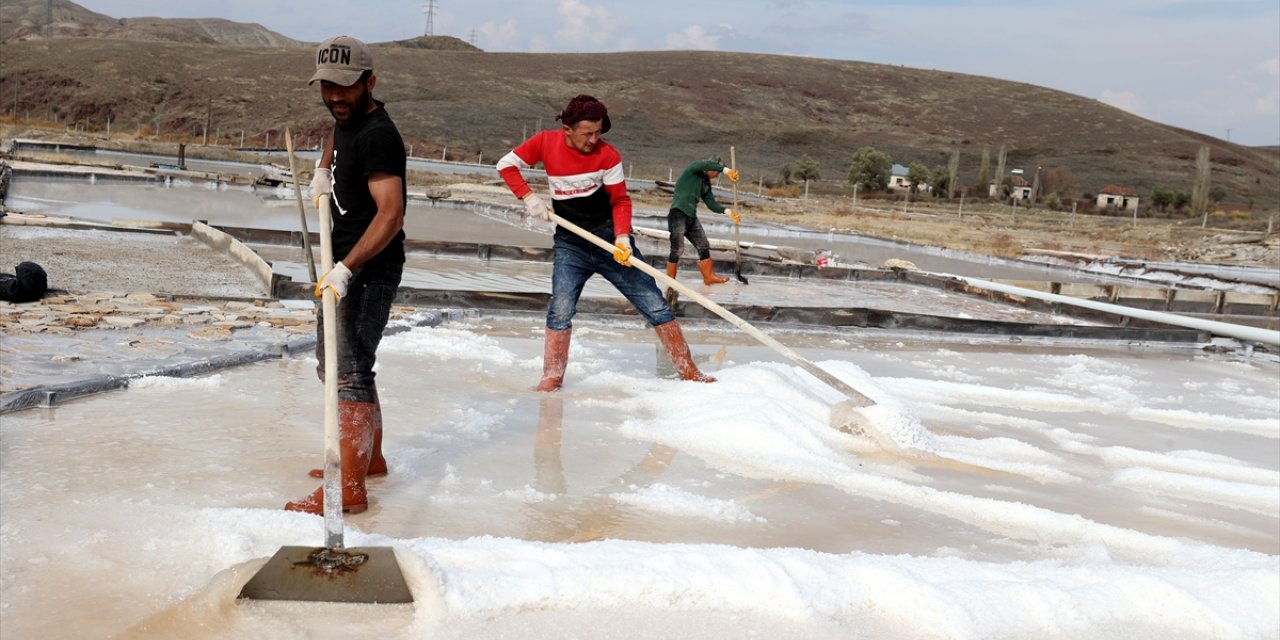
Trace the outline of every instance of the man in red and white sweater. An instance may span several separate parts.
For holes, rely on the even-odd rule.
[[[592,275],[601,274],[617,288],[654,327],[682,379],[713,383],[714,379],[701,373],[693,362],[687,342],[653,278],[629,266],[631,258],[643,259],[630,239],[632,204],[627,191],[619,152],[601,137],[612,126],[605,105],[591,96],[581,94],[572,99],[557,119],[563,125],[558,129],[541,131],[523,142],[499,161],[496,167],[512,193],[523,201],[530,215],[549,220],[552,212],[616,246],[612,255],[557,224],[554,236],[554,259],[551,301],[547,312],[543,375],[536,390],[553,391],[561,387],[567,363],[573,315],[584,285]],[[542,162],[546,171],[552,205],[548,204],[531,189],[520,172]]]

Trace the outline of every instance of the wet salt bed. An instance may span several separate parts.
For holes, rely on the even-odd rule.
[[[827,424],[839,394],[735,333],[692,323],[686,327],[697,362],[721,381],[711,385],[676,381],[658,357],[652,333],[634,321],[578,317],[564,390],[550,395],[529,391],[541,369],[541,323],[533,313],[413,329],[384,339],[378,367],[390,474],[371,481],[371,509],[346,518],[348,546],[393,546],[417,601],[413,606],[234,602],[239,587],[281,546],[323,542],[322,519],[278,508],[316,485],[305,473],[321,458],[322,390],[309,357],[262,362],[195,379],[143,379],[128,389],[58,406],[7,414],[0,423],[1,636],[55,638],[562,637],[1045,638],[1267,638],[1280,634],[1280,379],[1276,364],[1184,349],[1118,349],[1080,343],[1049,343],[1015,349],[997,342],[841,331],[770,332],[884,405],[906,411],[922,456],[899,458]]]
[[[24,212],[71,217],[99,222],[123,219],[189,223],[194,220],[204,220],[214,224],[282,230],[299,229],[299,218],[295,200],[264,196],[264,191],[241,185],[218,185],[203,182],[175,188],[160,182],[127,182],[116,180],[75,180],[23,177],[14,180],[5,203],[12,209]],[[312,224],[316,215],[311,214]]]
[[[203,220],[215,225],[276,230],[297,230],[301,228],[297,206],[290,188],[274,188],[183,182],[167,186],[162,183],[134,183],[115,180],[84,181],[25,177],[14,180],[5,204],[18,211],[71,217],[99,222],[110,222],[116,219],[162,221],[182,223]],[[463,206],[412,199],[407,210],[405,231],[409,238],[531,246],[551,246],[550,234],[507,224],[495,224],[494,220]],[[318,228],[318,215],[314,207],[307,207],[308,229],[315,234]]]
[[[297,231],[300,224],[292,189],[219,185],[178,180],[165,184],[55,179],[19,175],[12,182],[6,204],[14,210],[108,222],[115,218],[189,222],[202,219],[214,225]],[[749,218],[741,229],[741,241],[834,252],[843,261],[858,261],[877,266],[889,258],[910,260],[923,270],[985,278],[1109,282],[1116,279],[1040,263],[1017,262],[918,246],[901,245],[872,238],[754,224]],[[503,209],[519,210],[519,203],[513,198],[505,205],[459,205],[414,199],[409,202],[405,225],[407,238],[542,247],[551,246],[550,233],[494,221]],[[721,217],[709,214],[701,218],[711,238],[732,239],[733,228],[721,222]],[[637,211],[635,225],[665,231],[665,211]],[[314,208],[308,208],[308,229],[315,231],[317,218]]]
[[[864,308],[908,313],[1031,324],[1082,325],[1097,324],[1068,316],[1051,314],[992,302],[983,299],[905,283],[865,281],[800,280],[776,276],[751,275],[747,286],[732,279],[732,271],[726,270],[723,275],[731,278],[729,284],[714,286],[703,285],[695,267],[686,267],[678,275],[679,281],[719,304]],[[551,288],[551,263],[432,255],[409,252],[402,281],[404,287],[437,290],[547,293]],[[272,264],[273,271],[299,281],[310,281],[301,248],[251,243],[251,249]],[[588,281],[582,294],[586,298],[619,298],[617,291],[607,280],[597,277]]]
[[[57,335],[44,332],[37,334],[5,334],[0,349],[0,374],[3,378],[0,392],[9,392],[44,385],[70,384],[107,376],[126,376],[139,372],[253,351],[267,351],[291,340],[313,340],[314,330],[307,335],[290,334],[278,329],[251,327],[238,330],[230,338],[205,339],[191,338],[192,328],[188,327],[149,327],[144,330],[97,329],[76,331],[68,335]]]

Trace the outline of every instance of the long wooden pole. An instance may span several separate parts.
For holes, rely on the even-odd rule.
[[[326,287],[322,295],[324,366],[325,423],[324,471],[323,493],[324,499],[323,514],[326,533],[326,547],[330,549],[342,549],[344,545],[343,534],[343,501],[341,483],[341,456],[338,411],[337,296],[332,288]],[[319,205],[320,213],[321,265],[327,273],[333,266],[330,202],[328,198],[322,198]]]
[[[292,175],[294,192],[299,212],[302,236],[302,243],[311,283],[318,281],[308,229],[304,204],[302,199],[298,175],[295,162],[294,151],[290,130],[286,127],[285,138],[290,169]],[[322,225],[326,222],[322,220]]]
[[[740,239],[740,225],[738,221],[734,221],[735,274],[736,278],[744,284],[748,284],[748,280],[741,274],[741,261],[742,253]],[[737,180],[731,180],[732,188],[732,208],[734,213],[740,217],[741,213],[738,209],[737,186]],[[730,169],[736,172],[736,153],[735,149],[732,145],[730,149],[731,161]]]

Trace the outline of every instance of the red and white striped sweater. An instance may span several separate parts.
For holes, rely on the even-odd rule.
[[[620,153],[604,140],[600,140],[590,153],[584,154],[568,145],[562,129],[543,131],[529,138],[503,157],[496,165],[498,172],[516,197],[522,198],[532,191],[520,172],[542,162],[546,171],[554,210],[560,216],[588,230],[596,230],[612,218],[615,236],[629,234],[631,230],[632,204],[626,188]]]

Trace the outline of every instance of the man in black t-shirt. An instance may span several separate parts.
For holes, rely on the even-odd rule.
[[[316,55],[316,71],[308,84],[320,83],[321,97],[337,123],[312,182],[312,196],[330,198],[334,267],[320,278],[314,291],[319,298],[327,287],[337,295],[339,429],[342,465],[343,511],[360,513],[368,507],[365,476],[386,474],[387,467],[381,451],[382,419],[373,370],[376,354],[402,274],[405,257],[403,224],[406,201],[406,155],[402,138],[381,102],[371,96],[377,80],[368,46],[353,37],[339,36],[321,43]],[[323,486],[302,499],[285,504],[288,510],[323,514]],[[324,377],[323,313],[317,323],[318,372]],[[324,477],[321,470],[312,470],[313,477]]]

